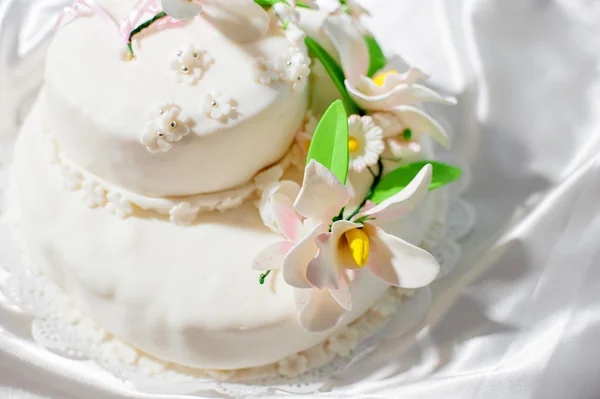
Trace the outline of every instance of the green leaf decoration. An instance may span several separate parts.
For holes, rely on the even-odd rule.
[[[432,180],[429,189],[430,191],[446,185],[455,181],[461,177],[462,173],[461,169],[453,166],[438,162],[432,161],[421,161],[401,166],[383,177],[379,184],[375,188],[370,200],[377,204],[382,202],[403,190],[416,176],[425,165],[431,164],[433,168],[432,173]]]
[[[371,78],[379,71],[383,69],[387,64],[387,59],[377,41],[374,37],[367,35],[369,36],[365,36],[365,41],[367,45],[369,53],[370,59],[370,64],[367,76]]]
[[[282,2],[288,4],[286,0],[254,0],[255,3],[263,7],[268,8],[273,6],[274,4]],[[300,1],[297,1],[296,4],[299,7],[306,8],[310,8],[308,5]]]
[[[341,100],[336,100],[327,110],[321,119],[316,129],[308,152],[307,163],[312,159],[320,163],[326,167],[344,184],[346,183],[349,165],[349,150],[348,117],[343,104]]]
[[[332,79],[336,87],[339,91],[342,97],[343,103],[349,115],[353,115],[354,114],[363,115],[364,113],[356,104],[352,99],[348,93],[345,86],[345,76],[341,67],[338,63],[317,41],[310,37],[306,37],[305,42],[311,54],[321,62],[329,75]]]

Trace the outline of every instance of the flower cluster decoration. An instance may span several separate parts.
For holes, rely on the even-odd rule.
[[[170,65],[175,77],[175,81],[184,83],[190,85],[194,84],[203,77],[204,73],[212,61],[212,58],[208,55],[206,51],[198,49],[191,45],[188,45],[179,49],[175,52]]]
[[[147,123],[144,133],[140,136],[140,141],[150,153],[169,152],[172,148],[174,143],[179,141],[190,133],[189,121],[188,118],[182,116],[181,108],[175,104],[165,103],[152,110],[149,114],[150,119]]]
[[[232,99],[228,96],[218,91],[213,91],[205,96],[201,106],[204,113],[211,118],[216,120],[225,121],[230,118],[235,110],[232,104],[233,104]]]
[[[360,130],[379,137],[379,147],[383,145],[383,134],[369,117],[348,117],[341,101],[336,101],[323,116],[316,130],[310,147],[302,185],[289,181],[278,182],[264,191],[259,207],[261,215],[266,225],[283,236],[283,240],[274,243],[256,255],[253,267],[262,272],[261,283],[272,269],[280,269],[283,280],[295,289],[296,304],[299,311],[299,324],[308,331],[325,331],[335,326],[352,307],[350,286],[357,274],[366,270],[392,286],[412,289],[427,285],[433,281],[439,272],[439,265],[433,256],[422,249],[386,232],[379,226],[379,222],[398,219],[409,213],[419,205],[434,183],[432,163],[417,165],[417,171],[400,170],[405,179],[399,179],[396,171],[384,176],[383,163],[377,161],[379,169],[368,195],[357,205],[352,192],[345,186],[349,168],[351,142],[349,120],[353,120]]]

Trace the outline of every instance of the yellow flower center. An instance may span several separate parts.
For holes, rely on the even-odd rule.
[[[399,73],[395,70],[391,70],[389,71],[383,72],[377,75],[372,79],[375,84],[379,86],[383,86],[385,82],[385,79],[390,75],[396,75]]]
[[[350,154],[351,153],[353,153],[359,150],[360,145],[357,139],[353,137],[350,137],[349,140],[348,146]]]
[[[351,252],[352,256],[358,267],[356,268],[361,268],[365,266],[369,258],[370,248],[370,242],[368,237],[366,233],[361,229],[353,229],[345,233],[345,237]]]

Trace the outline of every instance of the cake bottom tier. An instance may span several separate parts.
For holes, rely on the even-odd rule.
[[[230,211],[201,214],[192,226],[178,226],[157,214],[136,209],[133,215],[126,219],[117,218],[106,207],[90,208],[81,200],[81,192],[66,190],[60,166],[53,163],[43,139],[42,109],[39,103],[28,118],[15,147],[8,212],[15,225],[15,235],[24,252],[28,265],[58,286],[87,315],[117,338],[155,357],[184,366],[205,369],[233,370],[271,365],[297,353],[313,348],[360,317],[388,292],[388,286],[368,272],[359,272],[351,287],[353,309],[335,329],[322,333],[305,332],[298,324],[292,289],[276,274],[269,277],[265,285],[258,284],[259,273],[250,268],[253,258],[263,248],[281,238],[265,227],[252,200]],[[433,195],[415,212],[395,227],[393,232],[413,243],[421,242],[433,220],[434,200]],[[199,171],[199,173],[218,173],[218,171]]]

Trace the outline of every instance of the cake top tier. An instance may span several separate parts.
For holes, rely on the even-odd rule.
[[[263,9],[252,2],[249,9],[237,7],[207,7],[199,17],[175,23],[168,17],[159,18],[153,26],[134,36],[130,47],[109,19],[120,22],[130,16],[136,2],[132,0],[98,1],[107,14],[90,13],[74,20],[59,30],[49,50],[46,73],[47,128],[56,138],[63,152],[77,165],[126,190],[148,196],[181,196],[222,191],[244,184],[263,169],[275,163],[285,155],[299,129],[308,106],[308,81],[310,60],[301,44],[291,42],[281,28],[272,23]],[[155,15],[150,10],[139,21],[138,26]]]

